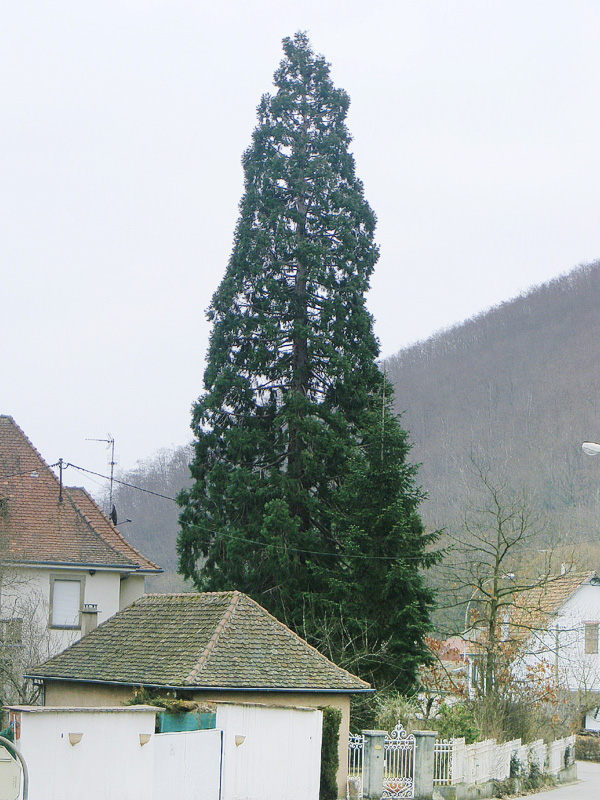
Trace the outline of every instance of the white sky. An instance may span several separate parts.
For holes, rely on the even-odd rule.
[[[222,276],[230,251],[243,180],[240,159],[255,123],[255,108],[281,58],[281,39],[302,28],[331,63],[333,80],[352,96],[349,121],[358,173],[377,218],[381,255],[368,300],[385,355],[587,261],[600,258],[600,4],[595,0],[280,0],[227,0],[219,5],[197,0],[23,0],[4,4],[0,16],[0,315],[3,347],[0,412],[13,415],[49,463],[63,459],[105,473],[105,446],[84,439],[113,433],[122,469],[160,448],[189,440],[190,405],[201,391],[208,330],[203,313]],[[69,470],[68,483],[97,486]]]

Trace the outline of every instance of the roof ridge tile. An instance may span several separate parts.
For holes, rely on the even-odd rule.
[[[193,682],[213,651],[224,630],[228,624],[242,595],[238,590],[233,592],[232,599],[221,620],[216,627],[215,631],[205,648],[197,663],[185,679],[184,684]],[[226,594],[224,593],[213,593],[216,594]]]

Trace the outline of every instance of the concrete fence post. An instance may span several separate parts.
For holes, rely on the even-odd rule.
[[[417,731],[413,730],[412,733],[415,737],[416,743],[416,747],[414,769],[414,800],[430,800],[433,796],[434,762],[434,746],[437,735],[437,731]]]
[[[372,730],[362,730],[364,738],[363,763],[363,796],[364,800],[380,800],[383,792],[384,762],[384,750],[386,731]]]

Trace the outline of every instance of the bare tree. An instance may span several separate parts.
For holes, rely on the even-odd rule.
[[[24,677],[28,670],[46,660],[65,646],[64,638],[60,644],[52,638],[48,623],[49,610],[47,601],[44,595],[27,576],[17,571],[3,566],[1,576],[2,598],[2,609],[0,617],[0,698],[4,704],[11,703],[35,704],[39,701],[40,688]]]
[[[510,489],[508,481],[497,477],[490,468],[472,459],[470,464],[471,488],[468,505],[463,514],[461,529],[445,532],[450,543],[446,567],[446,602],[459,612],[455,633],[460,633],[469,644],[478,673],[472,687],[481,697],[514,689],[514,662],[534,632],[547,621],[544,600],[550,587],[573,569],[573,552],[559,542],[554,542],[540,516],[534,511],[535,505],[524,490],[516,491]],[[547,675],[539,677],[546,686]]]

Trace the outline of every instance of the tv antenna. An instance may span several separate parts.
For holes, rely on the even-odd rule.
[[[115,441],[113,436],[109,433],[106,438],[87,438],[86,441],[94,441],[107,443],[111,450],[110,463],[109,461],[110,469],[110,478],[109,501],[109,516],[113,517],[113,492],[114,470],[115,464],[116,466],[114,451],[115,453]],[[116,521],[116,509],[114,515]]]

